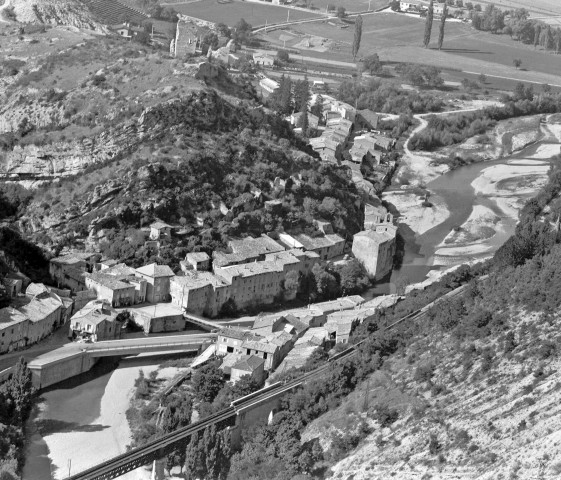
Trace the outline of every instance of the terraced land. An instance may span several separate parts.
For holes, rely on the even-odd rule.
[[[138,10],[134,9],[115,0],[82,0],[83,2],[88,8],[97,18],[100,22],[109,25],[116,25],[128,21],[139,24],[147,20],[150,17]]]

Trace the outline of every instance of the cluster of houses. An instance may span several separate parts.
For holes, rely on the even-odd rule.
[[[26,277],[20,274],[9,274],[2,280],[10,297],[17,301],[15,307],[10,306],[0,309],[0,353],[9,352],[36,343],[51,334],[54,329],[68,321],[73,310],[74,302],[70,297],[70,292],[33,283]]]
[[[302,233],[298,234],[280,233],[276,240],[267,235],[256,238],[249,237],[239,240],[230,240],[227,252],[214,251],[212,261],[208,255],[200,253],[190,253],[181,265],[184,275],[174,277],[171,281],[171,292],[172,302],[187,311],[211,317],[218,315],[225,306],[232,303],[239,309],[272,303],[276,300],[291,300],[296,294],[295,289],[286,289],[286,279],[292,271],[295,277],[308,274],[316,263],[322,260],[329,260],[343,255],[345,248],[345,239],[332,231],[331,223],[317,221],[319,233],[316,237]]]
[[[259,381],[270,375],[273,371],[282,372],[290,368],[302,366],[316,348],[331,348],[336,343],[347,343],[352,329],[364,321],[372,318],[380,306],[389,306],[397,301],[397,297],[386,297],[384,305],[377,300],[366,302],[361,296],[349,296],[326,302],[314,304],[307,308],[293,309],[278,313],[258,316],[249,330],[230,327],[219,330],[215,353],[222,358],[221,368],[226,378],[234,382],[247,375]]]

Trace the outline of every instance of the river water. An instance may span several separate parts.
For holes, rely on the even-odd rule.
[[[498,160],[472,164],[450,171],[427,184],[427,188],[431,193],[431,200],[438,198],[443,200],[450,214],[444,221],[420,235],[409,234],[405,239],[404,257],[401,268],[393,270],[390,278],[377,285],[368,292],[367,297],[391,293],[395,293],[395,282],[404,275],[410,284],[423,282],[431,270],[442,270],[465,262],[490,257],[514,232],[518,220],[506,214],[497,201],[497,197],[491,195],[477,194],[472,183],[484,174],[486,170],[498,166],[534,168],[552,164],[547,155],[543,155],[539,152],[545,148],[549,151],[558,150],[554,153],[559,153],[559,144],[544,140],[531,145],[512,155]],[[476,206],[485,207],[495,214],[500,221],[496,233],[485,242],[485,252],[475,253],[469,249],[449,257],[435,255],[444,240],[455,227],[462,226],[469,218]],[[546,174],[528,176],[533,177],[541,177],[535,188],[520,189],[520,193],[514,192],[511,197],[519,200],[521,204],[536,194],[541,184],[545,181]]]

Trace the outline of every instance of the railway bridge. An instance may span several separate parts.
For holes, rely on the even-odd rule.
[[[363,340],[330,358],[327,363],[312,371],[308,372],[296,379],[285,382],[278,382],[232,402],[230,406],[202,420],[156,439],[143,446],[138,447],[79,473],[69,477],[65,480],[106,480],[113,479],[144,465],[151,463],[180,448],[186,448],[187,443],[192,435],[210,426],[215,425],[220,428],[232,428],[232,441],[234,445],[239,442],[242,429],[248,421],[269,420],[274,413],[282,396],[294,390],[308,381],[325,374],[334,362],[338,362],[350,358],[358,353],[359,346],[366,340]],[[384,330],[391,330],[403,322],[420,320],[424,318],[430,308],[441,301],[461,294],[468,285],[464,285],[446,294],[422,308],[384,327]]]

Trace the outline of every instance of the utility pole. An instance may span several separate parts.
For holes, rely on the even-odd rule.
[[[289,21],[290,9],[289,11],[288,9],[287,14],[287,24]]]

